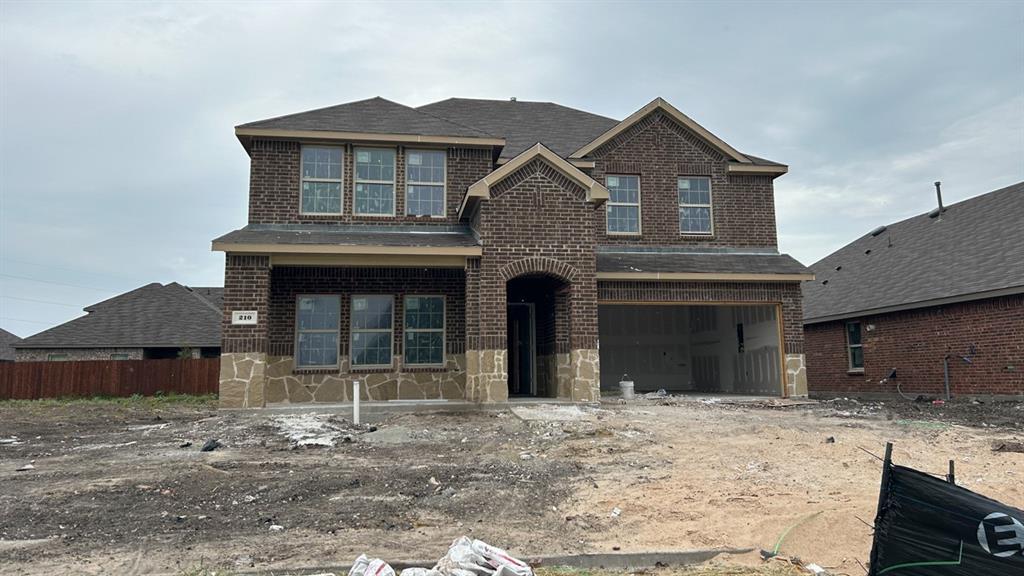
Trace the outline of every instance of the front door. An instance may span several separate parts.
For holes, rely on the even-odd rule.
[[[508,376],[509,396],[519,396],[536,395],[535,360],[535,330],[534,303],[509,303],[507,317],[509,354],[509,365]]]

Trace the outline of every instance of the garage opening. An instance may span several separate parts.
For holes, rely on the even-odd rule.
[[[757,395],[783,395],[783,368],[780,353],[780,332],[777,305],[599,305],[601,385],[603,391],[614,392],[623,376],[628,374],[638,392],[657,391]]]

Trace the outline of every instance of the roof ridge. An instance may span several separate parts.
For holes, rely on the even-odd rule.
[[[379,96],[374,97],[334,104],[287,114],[257,120],[244,123],[236,126],[236,128],[245,127],[250,125],[288,118],[315,112],[323,111],[343,106],[367,102],[374,100],[381,100],[401,105],[401,104],[383,98]]]
[[[478,132],[482,135],[494,138],[499,138],[499,136],[492,134],[474,126],[466,124],[447,118],[442,117],[432,113],[415,108],[410,107],[410,109],[422,114],[432,117],[436,119]]]
[[[182,288],[188,291],[188,293],[199,300],[203,304],[207,307],[219,314],[223,311],[215,306],[215,305],[202,295],[197,292],[191,287],[184,285],[178,284]]]

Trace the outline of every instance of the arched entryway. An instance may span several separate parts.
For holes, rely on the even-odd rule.
[[[562,278],[542,273],[528,273],[508,280],[506,284],[507,306],[507,326],[508,391],[509,397],[557,397],[566,393],[565,384],[559,385],[569,374],[559,374],[560,364],[564,373],[568,369],[571,331],[570,319],[571,295],[571,284]]]

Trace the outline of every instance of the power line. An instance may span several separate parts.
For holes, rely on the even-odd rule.
[[[3,261],[34,266],[59,270],[63,270],[92,276],[117,278],[127,280],[138,283],[138,279],[117,274],[95,272],[69,267],[50,264],[45,264],[6,257],[0,257]]]
[[[73,304],[69,304],[61,302],[28,298],[4,295],[0,295],[0,298],[4,298],[29,302],[58,305],[76,308],[81,308],[81,306]]]
[[[0,273],[0,276],[4,277],[24,280],[41,283],[65,286],[83,289],[87,289],[109,293],[113,292],[117,292],[117,290],[72,284],[53,281],[43,280],[33,278],[24,276],[15,275]]]

